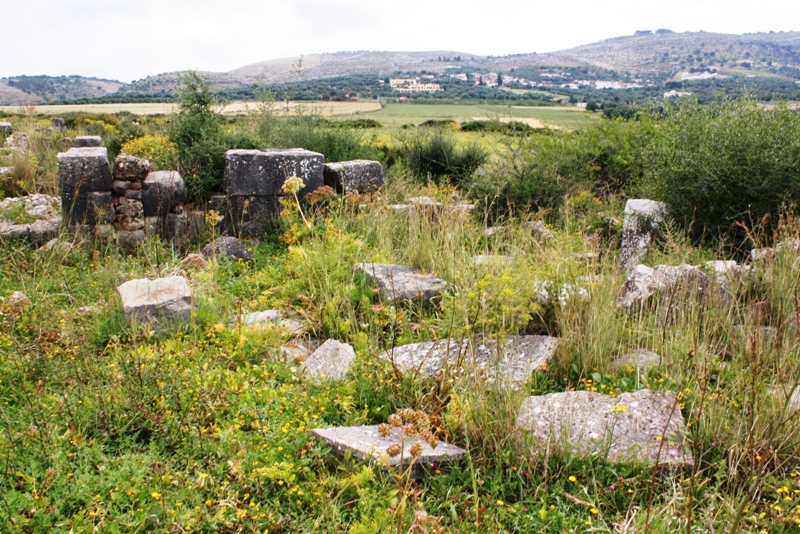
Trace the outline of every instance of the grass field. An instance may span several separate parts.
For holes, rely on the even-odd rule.
[[[583,120],[590,120],[591,115],[572,107],[537,107],[486,105],[422,104],[386,104],[381,110],[368,115],[387,126],[399,126],[405,124],[419,124],[429,119],[452,120],[459,122],[488,118],[502,120],[527,119],[536,119],[545,125],[557,126],[572,129],[579,125]]]
[[[67,105],[40,105],[33,108],[34,113],[54,115],[76,112],[99,113],[116,113],[122,111],[127,111],[139,115],[169,114],[177,110],[177,105],[169,103],[120,103],[118,104],[89,104]],[[327,116],[349,115],[380,110],[380,104],[373,102],[293,102],[285,103],[281,102],[275,104],[275,109],[279,111],[288,109],[293,112],[303,110]],[[222,109],[223,113],[229,114],[241,113],[258,108],[258,102],[233,102],[228,104]],[[17,106],[7,106],[0,109],[7,113],[28,115],[31,108],[21,108]]]
[[[520,120],[536,127],[552,126],[573,129],[586,120],[590,120],[593,116],[577,108],[564,106],[552,107],[538,107],[487,105],[429,104],[387,104],[383,106],[376,102],[288,102],[278,102],[274,104],[274,111],[314,113],[324,116],[348,116],[365,114],[387,126],[401,126],[407,124],[419,124],[429,119],[450,120],[461,122],[479,119]],[[116,104],[44,105],[27,108],[12,106],[0,107],[0,111],[12,114],[28,115],[32,113],[50,115],[56,115],[74,112],[99,113],[114,113],[125,111],[140,115],[172,114],[178,107],[173,103],[121,103]],[[238,101],[227,104],[221,111],[226,114],[239,114],[258,109],[259,103]]]

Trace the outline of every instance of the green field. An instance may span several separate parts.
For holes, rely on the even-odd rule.
[[[404,124],[419,124],[429,119],[452,120],[459,122],[481,119],[515,120],[534,119],[545,125],[572,129],[593,116],[577,108],[567,107],[535,107],[492,105],[424,104],[386,104],[380,111],[370,113],[369,117],[373,118],[388,126],[400,126]]]

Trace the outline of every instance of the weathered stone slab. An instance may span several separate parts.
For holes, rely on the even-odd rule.
[[[63,132],[66,128],[64,119],[55,117],[50,119],[50,127],[55,130],[59,132]]]
[[[244,244],[235,237],[227,236],[223,236],[216,239],[211,243],[202,249],[201,253],[204,258],[211,258],[216,257],[221,259],[225,258],[233,260],[241,260],[248,261],[254,259],[255,256],[246,248]]]
[[[144,242],[146,235],[144,230],[116,230],[116,236],[120,245],[126,248],[134,248]],[[101,228],[100,224],[95,228]]]
[[[73,250],[74,247],[73,244],[67,241],[60,240],[57,238],[53,238],[48,241],[37,250],[44,252],[52,252],[58,254],[66,254]]]
[[[0,239],[17,240],[29,237],[30,233],[30,224],[19,224],[12,222],[0,222]]]
[[[461,341],[449,339],[412,344],[396,347],[381,354],[380,358],[390,361],[406,374],[419,372],[426,375],[435,375],[447,367],[452,374],[460,375],[476,373],[480,379],[494,383],[498,382],[516,389],[529,380],[532,373],[548,363],[555,355],[558,343],[558,338],[547,336],[511,336],[500,342],[493,340]]]
[[[313,352],[304,363],[302,367],[304,374],[311,377],[322,378],[328,378],[336,380],[343,380],[347,374],[355,357],[355,352],[351,345],[337,341],[338,340],[329,339]]]
[[[620,356],[611,362],[611,369],[617,370],[629,367],[637,371],[637,373],[645,373],[651,368],[661,365],[663,358],[659,354],[649,350],[640,348]]]
[[[380,162],[367,160],[354,160],[342,162],[325,164],[323,170],[324,184],[331,187],[338,193],[348,193],[353,192],[362,193],[378,191],[384,184],[384,170]]]
[[[685,441],[686,430],[679,404],[671,393],[644,389],[631,393],[622,393],[615,396],[583,391],[570,391],[530,397],[524,401],[517,419],[518,427],[533,434],[543,448],[553,444],[583,455],[598,454],[613,463],[625,462],[682,466],[693,464],[693,459]]]
[[[142,203],[145,217],[152,216],[166,217],[172,209],[186,201],[186,192],[184,180],[177,171],[156,171],[149,173],[143,183],[142,194]]]
[[[151,163],[147,159],[126,155],[120,155],[115,158],[112,174],[113,180],[126,181],[141,181],[145,180],[150,172]]]
[[[8,135],[12,133],[13,133],[13,125],[9,122],[0,122],[0,135]]]
[[[80,148],[87,148],[102,147],[102,140],[100,136],[78,136],[74,138],[75,147]]]
[[[378,285],[383,299],[387,301],[402,300],[412,300],[416,299],[429,300],[438,297],[447,286],[447,281],[423,273],[416,269],[406,266],[391,264],[360,263],[355,266],[355,272],[364,274],[371,283]]]
[[[118,287],[126,317],[131,322],[174,321],[185,321],[189,319],[192,306],[192,293],[184,277],[172,276],[153,280],[147,279],[137,279],[126,282]]]
[[[73,148],[64,153],[59,153],[57,157],[58,165],[58,173],[61,186],[61,206],[66,220],[72,224],[82,224],[86,222],[88,206],[88,193],[98,191],[111,191],[112,187],[111,171],[108,158],[107,149],[102,148]]]
[[[639,264],[635,268],[621,288],[618,301],[619,305],[629,310],[633,310],[645,306],[652,297],[657,297],[671,308],[685,304],[692,300],[698,300],[704,297],[709,285],[709,278],[696,267],[685,264],[675,266],[659,265],[654,268]]]
[[[625,205],[622,237],[621,260],[624,267],[629,269],[636,265],[647,251],[660,226],[665,222],[667,214],[667,208],[665,203],[644,199],[629,199]]]
[[[472,258],[473,265],[478,266],[503,266],[513,264],[513,257],[506,255],[477,255]]]
[[[305,185],[298,193],[298,198],[324,185],[323,171],[324,155],[302,149],[276,150],[263,151],[253,150],[230,150],[226,152],[226,162],[224,174],[224,189],[229,196],[278,196],[286,179],[293,176],[301,177]]]
[[[385,438],[380,436],[377,425],[362,426],[329,428],[325,429],[319,428],[311,430],[312,437],[330,444],[337,453],[342,454],[349,450],[355,458],[362,460],[372,459],[391,466],[410,463],[410,448],[416,444],[422,445],[422,453],[417,460],[418,464],[436,467],[458,460],[466,454],[466,450],[441,441],[434,449],[426,441],[413,437],[407,437],[403,443],[399,429],[393,428],[389,436]],[[390,457],[387,453],[387,449],[394,445],[404,445],[405,449],[401,455]]]
[[[62,220],[61,217],[51,219],[40,219],[30,224],[29,229],[29,237],[34,244],[43,244],[58,236],[59,227]]]

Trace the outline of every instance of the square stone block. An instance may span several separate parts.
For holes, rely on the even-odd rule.
[[[301,177],[306,186],[297,193],[299,198],[324,185],[323,171],[324,155],[302,149],[279,150],[275,149],[266,151],[250,150],[229,150],[226,154],[226,162],[224,174],[224,189],[229,196],[276,196],[281,194],[282,187],[286,179],[293,176]]]

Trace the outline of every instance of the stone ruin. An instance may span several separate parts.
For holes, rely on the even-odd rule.
[[[86,226],[92,228],[96,236],[103,238],[116,238],[124,246],[132,246],[144,240],[147,235],[156,234],[169,239],[173,239],[189,235],[202,224],[203,212],[186,213],[183,206],[186,196],[184,181],[178,172],[170,171],[160,171],[150,172],[149,160],[124,155],[118,156],[112,170],[106,147],[80,146],[58,154],[58,172],[61,189],[61,203],[64,219],[71,228]]]
[[[306,194],[326,185],[345,193],[359,193],[375,191],[384,184],[384,173],[380,162],[360,160],[325,165],[322,154],[299,148],[290,149],[248,150],[230,150],[226,152],[223,194],[212,196],[209,207],[223,215],[223,228],[235,235],[255,237],[261,236],[269,230],[275,217],[280,211],[280,200],[284,195],[282,187],[287,178],[294,176],[301,178],[305,185],[296,195],[301,200]]]

